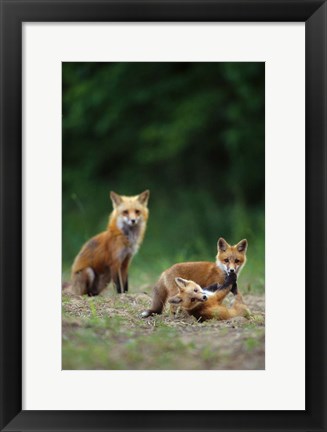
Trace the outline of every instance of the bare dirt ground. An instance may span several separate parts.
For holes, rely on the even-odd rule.
[[[182,314],[175,318],[171,317],[167,309],[162,315],[144,319],[139,314],[151,304],[151,297],[145,293],[116,295],[109,293],[93,298],[63,295],[62,330],[63,346],[62,369],[123,369],[127,370],[158,369],[187,369],[191,370],[226,369],[265,369],[265,331],[264,296],[248,294],[244,298],[251,311],[251,319],[239,318],[223,321],[211,320],[200,324],[192,317]]]

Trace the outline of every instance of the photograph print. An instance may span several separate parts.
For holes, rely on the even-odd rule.
[[[261,62],[63,62],[62,70],[62,370],[265,370],[265,64]]]

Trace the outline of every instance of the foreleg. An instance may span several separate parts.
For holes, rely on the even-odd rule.
[[[215,292],[215,298],[216,298],[218,302],[222,302],[224,298],[228,295],[228,293],[235,289],[234,286],[236,286],[236,291],[237,289],[237,278],[235,273],[229,273],[231,274],[227,275],[226,279],[223,285],[215,284],[209,286],[203,289],[210,291]]]
[[[122,277],[121,270],[120,266],[112,270],[112,280],[116,288],[118,294],[120,294],[124,292],[124,286]]]
[[[123,291],[126,292],[128,292],[128,287],[129,289],[128,282],[128,269],[130,261],[130,257],[126,257],[121,266],[121,275],[123,287]]]

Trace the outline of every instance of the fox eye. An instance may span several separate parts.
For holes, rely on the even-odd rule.
[[[197,293],[198,291],[198,289],[194,289],[194,292]]]
[[[241,261],[239,259],[235,259],[235,263],[239,263]]]
[[[138,215],[140,215],[140,210],[135,210],[135,214]]]
[[[129,215],[128,214],[128,210],[125,210],[121,213],[125,216]]]
[[[229,259],[227,258],[223,260],[225,261],[223,262],[228,263],[229,261]]]

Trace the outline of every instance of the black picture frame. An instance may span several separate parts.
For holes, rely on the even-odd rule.
[[[260,430],[265,431],[327,431],[326,413],[327,401],[326,349],[327,345],[326,266],[326,111],[327,57],[326,53],[327,11],[326,1],[316,0],[209,0],[130,1],[90,0],[1,0],[1,166],[0,170],[1,190],[1,246],[0,250],[1,308],[0,380],[1,385],[0,418],[0,430],[5,431],[32,431],[36,430],[67,431],[76,430],[91,431],[228,431]],[[145,411],[102,411],[22,411],[22,22],[88,22],[107,21],[137,21],[250,22],[305,22],[306,76],[306,190],[306,231],[305,235],[306,279],[306,411]],[[282,291],[287,289],[282,282],[275,289]]]

